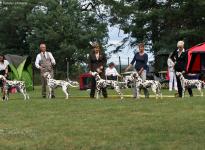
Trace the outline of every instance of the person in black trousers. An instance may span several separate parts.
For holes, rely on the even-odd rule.
[[[178,49],[174,51],[172,55],[171,54],[171,58],[175,64],[174,66],[175,72],[182,72],[184,75],[186,71],[186,66],[188,58],[187,51],[185,51],[184,46],[184,42],[182,41],[178,41],[177,45]],[[177,75],[176,77],[178,90],[179,97],[182,97],[182,88],[180,79]],[[193,96],[192,89],[190,88],[188,88],[189,95],[192,96]],[[185,77],[186,79],[186,74]]]
[[[105,79],[105,66],[107,62],[107,59],[104,53],[102,53],[100,46],[97,42],[93,43],[92,46],[93,48],[89,56],[88,61],[89,70],[93,72],[98,72],[101,78]],[[95,94],[96,84],[95,78],[93,76],[91,80],[91,85],[90,98],[94,98]],[[107,99],[107,93],[106,88],[104,88],[102,89],[102,93],[105,99],[106,97]]]

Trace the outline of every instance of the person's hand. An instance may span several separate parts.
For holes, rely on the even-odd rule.
[[[103,68],[103,66],[98,67],[102,70]]]
[[[96,69],[98,73],[101,73],[103,71],[99,68]]]
[[[125,68],[125,72],[129,71],[128,70],[128,68]]]
[[[9,74],[4,74],[5,79],[8,75]]]
[[[142,74],[142,70],[141,69],[138,73],[140,76]]]

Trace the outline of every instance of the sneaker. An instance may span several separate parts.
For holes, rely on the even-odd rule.
[[[55,97],[55,95],[52,95],[51,98],[54,99]]]
[[[46,98],[45,94],[44,96],[43,94],[42,98]]]

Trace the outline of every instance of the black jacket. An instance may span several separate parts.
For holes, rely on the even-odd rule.
[[[99,58],[97,61],[95,54],[96,53],[91,53],[89,56],[88,61],[89,69],[92,71],[97,71],[97,68],[101,67],[99,66],[103,66],[103,68],[105,68],[107,62],[107,58],[106,58],[105,54],[101,53],[99,54]],[[104,69],[102,70],[104,73]]]
[[[175,50],[171,56],[171,60],[172,59],[174,63],[175,61],[175,66],[174,67],[175,71],[179,72],[186,71],[186,67],[188,59],[188,55],[187,51],[182,52],[180,56],[178,56],[178,52],[176,49],[176,52]]]

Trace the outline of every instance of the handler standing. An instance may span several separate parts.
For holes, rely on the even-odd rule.
[[[126,71],[128,71],[135,63],[135,69],[138,73],[144,82],[146,80],[147,64],[148,60],[148,56],[145,52],[144,43],[140,43],[138,44],[139,50],[140,51],[136,53],[132,61],[125,70]],[[133,98],[136,98],[137,94],[137,92],[135,86],[136,83],[134,83],[133,94]],[[147,89],[145,88],[143,88],[144,92],[145,98],[149,98],[149,93]]]
[[[43,76],[45,72],[49,72],[52,78],[54,77],[53,67],[56,63],[54,58],[51,52],[47,52],[46,49],[46,45],[45,43],[41,43],[40,46],[40,53],[37,55],[35,63],[36,69],[37,67],[40,71],[42,87],[42,97],[45,98],[46,98],[46,91],[47,79]],[[55,98],[54,93],[54,91],[52,91],[52,98]]]
[[[107,62],[107,59],[105,55],[101,50],[100,45],[96,42],[92,44],[92,48],[93,48],[89,56],[88,61],[89,70],[93,72],[98,72],[101,78],[105,78],[105,66]],[[94,76],[91,80],[91,85],[90,98],[94,98],[96,86],[96,82]],[[107,99],[107,93],[106,88],[104,88],[102,89],[102,93],[105,99],[106,97]]]
[[[178,41],[177,46],[178,49],[174,51],[172,55],[171,56],[172,59],[175,63],[174,68],[176,73],[177,72],[186,73],[186,66],[188,57],[187,52],[186,50],[185,52],[184,45],[184,41]],[[180,78],[179,76],[176,76],[178,91],[179,97],[182,98],[182,87],[181,83]],[[188,91],[190,96],[192,97],[193,95],[192,89],[189,86]],[[186,76],[185,77],[186,79]]]

